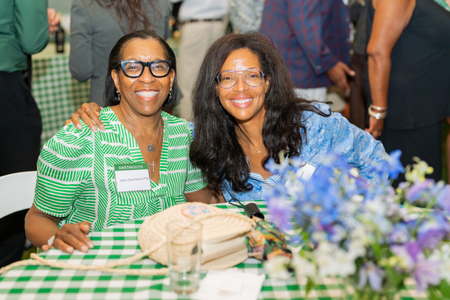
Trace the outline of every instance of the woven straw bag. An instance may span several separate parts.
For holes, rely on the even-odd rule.
[[[149,218],[145,221],[139,231],[138,238],[138,242],[143,252],[146,253],[156,245],[162,244],[157,250],[153,251],[149,254],[150,258],[164,265],[168,265],[168,261],[166,242],[166,227],[168,223],[178,220],[192,220],[199,221],[202,225],[202,254],[201,261],[203,270],[220,269],[228,268],[240,263],[248,258],[248,251],[244,241],[244,236],[255,226],[255,222],[249,218],[240,214],[234,213],[201,203],[187,203],[172,207]]]
[[[248,251],[244,241],[244,235],[256,225],[255,221],[241,214],[231,212],[202,203],[186,203],[171,207],[150,217],[143,222],[138,234],[138,242],[143,252],[128,258],[101,265],[79,265],[49,261],[34,253],[30,255],[33,260],[29,260],[16,262],[0,269],[1,274],[17,266],[32,265],[46,265],[56,268],[82,270],[93,270],[130,275],[164,275],[168,272],[167,268],[159,269],[116,269],[117,266],[129,265],[147,256],[159,263],[167,266],[166,225],[175,220],[195,220],[202,224],[202,270],[229,268],[245,260],[248,256]]]

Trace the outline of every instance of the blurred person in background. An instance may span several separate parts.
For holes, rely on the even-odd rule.
[[[264,5],[264,0],[230,0],[230,21],[234,33],[245,33],[251,31],[259,31],[262,19],[262,13]]]
[[[348,67],[350,46],[349,39],[349,12],[342,0],[266,0],[264,6],[260,32],[270,37],[286,63],[300,96],[306,99],[313,100],[326,101],[326,88],[334,84],[340,86],[344,91],[349,92],[347,77],[356,74]]]
[[[412,158],[416,156],[428,163],[435,170],[430,177],[440,181],[442,170],[442,123],[450,114],[450,12],[443,7],[447,2],[436,0],[399,0],[395,1],[383,0],[367,0],[370,38],[367,49],[368,57],[368,72],[365,76],[366,86],[371,89],[367,95],[373,104],[369,106],[370,124],[368,132],[381,140],[388,152],[398,149],[402,150],[401,162],[404,166],[413,163]],[[397,183],[404,179],[400,177]]]
[[[101,107],[105,105],[104,95],[104,87],[108,62],[108,55],[118,40],[127,33],[142,29],[152,29],[165,40],[169,37],[169,21],[171,14],[169,3],[165,0],[131,0],[127,1],[113,0],[73,0],[71,11],[71,46],[69,64],[71,74],[80,82],[90,80],[90,101],[98,103]]]
[[[365,79],[370,91],[367,96],[372,100],[369,109],[370,125],[367,131],[382,142],[388,152],[398,149],[402,149],[401,161],[403,165],[412,164],[415,156],[427,162],[435,170],[429,177],[440,181],[442,174],[442,123],[450,114],[450,12],[433,0],[367,0],[370,38],[367,48],[368,60],[368,73]],[[403,181],[402,176],[396,182]]]
[[[59,21],[54,10],[47,10],[48,0],[2,0],[0,12],[0,103],[2,108],[0,112],[0,176],[12,173],[36,170],[36,164],[40,149],[40,138],[42,127],[40,113],[36,103],[31,93],[31,55],[39,52],[44,49],[48,42],[49,34],[55,31]],[[5,217],[0,220],[0,268],[21,258],[25,242],[25,237],[23,224],[25,213],[21,211]]]
[[[355,76],[349,79],[350,92],[349,99],[349,105],[350,109],[349,114],[349,121],[353,124],[361,129],[367,128],[367,100],[365,96],[363,85],[363,75],[367,65],[367,58],[366,49],[368,41],[367,22],[367,7],[365,4],[365,0],[350,0],[349,4],[350,16],[351,21],[355,24],[356,30],[352,47],[352,55],[350,63],[350,68],[355,72]]]
[[[178,52],[178,83],[182,97],[178,106],[178,116],[189,121],[193,120],[191,93],[201,64],[205,54],[210,45],[225,34],[227,24],[228,20],[227,16],[229,3],[228,0],[184,0],[181,5],[178,16],[179,21],[181,25],[181,34]],[[174,3],[180,2],[182,0],[169,0]]]

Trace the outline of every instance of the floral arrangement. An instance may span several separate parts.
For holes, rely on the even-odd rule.
[[[398,149],[373,169],[374,179],[370,182],[358,177],[357,170],[353,169],[339,156],[332,153],[327,156],[323,166],[317,169],[308,181],[302,180],[299,169],[304,163],[298,158],[292,158],[277,164],[271,159],[266,166],[270,172],[280,174],[286,183],[275,185],[266,199],[271,218],[282,230],[288,233],[292,243],[301,244],[300,250],[293,254],[292,259],[287,256],[275,256],[263,264],[270,276],[284,280],[293,272],[299,277],[308,277],[307,292],[312,288],[315,279],[326,277],[343,277],[354,286],[356,298],[367,299],[364,295],[382,295],[389,298],[402,288],[406,278],[414,277],[418,292],[427,290],[431,299],[450,299],[450,224],[448,218],[450,214],[450,186],[424,177],[433,171],[425,162],[417,160],[412,167],[407,167],[405,175],[406,182],[402,182],[396,190],[391,185],[391,180],[396,179],[400,173],[405,171],[399,160],[401,153]],[[424,209],[417,209],[418,204]]]

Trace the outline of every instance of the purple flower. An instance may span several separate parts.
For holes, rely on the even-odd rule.
[[[430,219],[425,220],[419,227],[418,232],[418,243],[421,247],[423,249],[427,248],[432,250],[436,248],[436,247],[449,232],[450,234],[450,225],[448,221],[445,216],[441,213],[435,212]]]
[[[445,216],[440,212],[434,212],[429,219],[425,220],[419,227],[417,234],[418,238],[418,242],[421,248],[423,249],[427,248],[432,250],[436,248],[439,243],[450,231],[450,224]]]
[[[419,254],[422,254],[420,246],[417,243],[413,242],[409,242],[403,245],[394,245],[390,247],[391,250],[394,255],[400,257],[404,259],[404,264],[401,268],[408,272],[412,271],[415,267]]]
[[[425,200],[422,198],[425,191],[431,188],[434,184],[434,180],[430,179],[426,179],[425,181],[418,181],[414,183],[412,187],[408,190],[405,196],[406,199],[411,203],[412,203],[418,200]]]
[[[359,288],[363,288],[367,283],[368,280],[372,289],[376,291],[380,291],[381,290],[382,278],[384,277],[385,273],[384,271],[372,262],[367,262],[360,268],[359,277]]]
[[[413,277],[415,278],[417,286],[417,290],[421,292],[427,289],[428,285],[436,285],[440,283],[439,269],[440,261],[428,260],[426,259],[418,244],[413,242],[409,242],[402,246],[391,246],[391,251],[397,256],[403,258],[406,265],[406,271],[413,271]]]
[[[441,279],[439,275],[439,271],[438,270],[440,265],[440,261],[426,260],[424,255],[422,253],[418,256],[418,260],[416,264],[416,267],[413,273],[413,276],[416,282],[418,292],[424,292],[428,287],[428,285],[437,285],[440,283]]]
[[[442,210],[448,215],[450,215],[450,185],[446,185],[440,192],[437,198],[437,203]]]
[[[270,220],[275,223],[276,223],[280,230],[284,231],[290,229],[291,227],[290,221],[292,216],[293,211],[292,209],[292,205],[283,198],[273,197],[268,200],[268,209],[270,216]]]

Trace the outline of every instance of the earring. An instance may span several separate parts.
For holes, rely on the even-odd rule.
[[[172,98],[172,87],[169,92],[169,100],[173,99]]]
[[[121,100],[121,94],[116,90],[117,95],[119,103]]]

